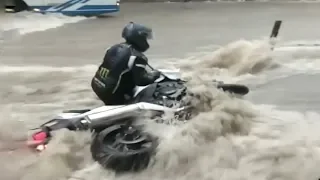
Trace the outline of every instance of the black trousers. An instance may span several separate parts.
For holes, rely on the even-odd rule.
[[[117,93],[117,92],[113,94],[112,91],[113,88],[109,87],[104,87],[98,84],[93,78],[91,82],[91,85],[92,89],[101,101],[103,101],[105,105],[122,105],[127,103],[128,101],[125,97],[125,95],[121,93]]]

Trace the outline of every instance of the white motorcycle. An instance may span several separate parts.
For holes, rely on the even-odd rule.
[[[46,147],[52,137],[50,132],[64,128],[75,131],[86,130],[91,130],[93,137],[91,147],[92,158],[106,168],[111,169],[117,172],[132,171],[138,171],[147,167],[152,156],[156,152],[155,150],[158,144],[157,138],[143,131],[141,126],[135,124],[135,120],[142,116],[155,117],[161,117],[162,114],[169,111],[173,113],[179,118],[183,120],[188,120],[192,112],[189,107],[187,102],[183,100],[188,94],[184,81],[180,79],[180,74],[179,70],[172,71],[166,70],[162,70],[162,76],[152,84],[142,87],[136,87],[134,94],[134,99],[132,103],[126,105],[108,106],[104,106],[93,109],[73,110],[64,111],[62,114],[40,126],[41,130],[33,134],[31,140],[26,144],[31,148],[40,152]],[[225,84],[221,82],[215,83],[217,88],[230,92],[242,95],[248,94],[249,90],[246,86],[234,84]]]

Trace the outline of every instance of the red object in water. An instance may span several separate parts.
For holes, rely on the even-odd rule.
[[[32,147],[34,147],[45,143],[45,142],[48,137],[46,132],[41,131],[39,132],[38,132],[32,135],[32,139],[31,141],[27,141],[27,146]]]
[[[45,141],[47,138],[47,133],[42,131],[37,133],[36,133],[32,135],[33,140],[38,141]]]

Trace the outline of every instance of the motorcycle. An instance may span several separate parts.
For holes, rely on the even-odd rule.
[[[186,81],[180,80],[180,71],[174,71],[162,70],[162,76],[152,84],[142,87],[136,87],[134,91],[134,98],[132,102],[126,105],[104,106],[93,109],[70,110],[66,111],[49,121],[40,126],[40,130],[33,134],[31,139],[27,144],[30,148],[39,152],[44,150],[52,137],[52,132],[61,129],[66,128],[72,131],[81,131],[90,130],[92,133],[91,152],[92,158],[105,168],[114,170],[116,172],[139,171],[147,167],[151,158],[156,152],[156,148],[158,144],[157,138],[143,131],[143,125],[139,125],[135,124],[136,119],[144,117],[152,118],[159,117],[166,112],[171,112],[179,119],[185,121],[189,120],[192,114],[192,110],[189,105],[184,99],[188,93],[186,85]],[[250,91],[245,85],[232,84],[225,84],[222,82],[215,82],[217,88],[225,91],[241,95],[245,95]]]

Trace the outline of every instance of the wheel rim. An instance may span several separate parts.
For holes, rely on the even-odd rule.
[[[118,152],[129,153],[143,152],[148,151],[152,148],[153,140],[151,137],[132,126],[122,125],[115,125],[117,126],[113,127],[104,134],[104,138],[102,140],[101,138],[103,144],[108,148]]]

